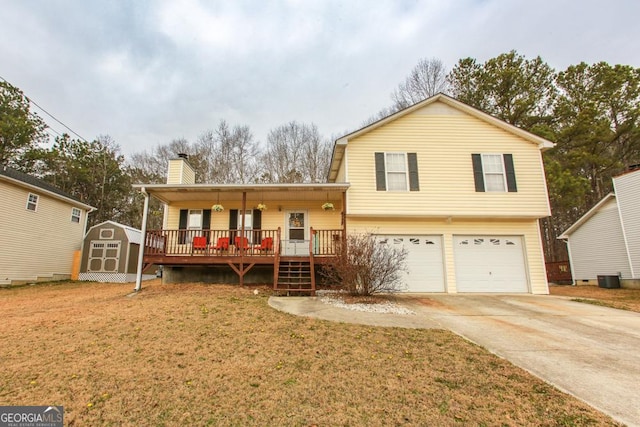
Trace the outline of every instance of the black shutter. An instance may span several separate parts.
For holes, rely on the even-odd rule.
[[[229,219],[230,239],[230,244],[234,244],[236,235],[237,235],[237,232],[233,231],[238,229],[238,210],[236,209],[230,209],[229,212]]]
[[[211,228],[211,209],[206,209],[203,211],[202,230],[207,230]]]
[[[230,209],[229,212],[230,216],[229,217],[229,229],[232,230],[238,229],[238,210],[236,209]]]
[[[204,235],[207,237],[207,241],[209,241],[210,236],[211,220],[211,209],[204,209],[203,212],[202,225],[202,229],[207,231],[204,231]]]
[[[512,154],[504,154],[503,156],[505,168],[507,184],[508,192],[517,192],[517,187],[514,167],[513,158]]]
[[[254,209],[252,213],[252,230],[259,230],[253,232],[253,244],[260,244],[262,240],[261,223],[261,217],[262,211],[258,210],[259,209]]]
[[[375,152],[375,160],[376,182],[376,191],[386,191],[386,183],[385,162],[385,158],[384,153],[380,152]]]
[[[179,222],[178,243],[181,244],[185,244],[187,240],[187,230],[186,232],[188,217],[188,210],[186,209],[181,209],[180,211]]]
[[[417,153],[407,153],[408,160],[409,176],[409,191],[419,191],[419,178],[418,174]]]
[[[475,184],[475,192],[485,192],[481,155],[479,154],[472,154],[472,159],[473,169]]]

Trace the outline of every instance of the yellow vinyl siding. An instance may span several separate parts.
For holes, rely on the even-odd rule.
[[[183,161],[178,159],[169,160],[168,172],[167,177],[167,184],[177,184],[181,183],[182,179],[182,167]]]
[[[446,288],[448,293],[456,293],[456,285],[453,240],[454,235],[477,235],[522,236],[525,249],[524,255],[529,285],[529,291],[534,294],[547,294],[548,292],[543,254],[539,234],[538,220],[503,220],[499,221],[475,220],[429,220],[425,219],[355,218],[347,217],[347,232],[359,232],[379,234],[396,234],[439,235],[443,237]]]
[[[169,160],[169,164],[167,178],[167,184],[191,184],[195,183],[195,173],[191,166],[183,159],[179,158],[180,159],[173,159]]]
[[[504,130],[466,114],[437,114],[439,109],[425,108],[408,115],[349,141],[347,165],[348,175],[345,179],[350,182],[348,213],[356,215],[401,215],[435,217],[543,217],[549,214],[548,200],[540,150],[536,145]],[[374,152],[416,152],[418,161],[420,191],[413,192],[376,191]],[[518,192],[514,193],[475,192],[471,153],[513,154]]]
[[[74,251],[80,250],[84,231],[86,212],[81,209],[81,218],[79,223],[71,222],[72,205],[60,201],[40,192],[4,182],[0,182],[0,228],[2,235],[0,242],[0,283],[12,280],[34,280],[38,277],[50,277],[55,274],[71,275]],[[39,195],[37,211],[33,212],[26,209],[28,193]]]

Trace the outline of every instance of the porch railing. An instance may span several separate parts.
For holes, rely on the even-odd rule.
[[[245,230],[243,235],[242,230],[223,230],[209,229],[199,230],[177,229],[159,229],[155,230],[148,230],[145,237],[145,255],[176,256],[271,256],[282,253],[281,248],[285,241],[281,240],[281,230]],[[344,236],[342,230],[318,230],[312,229],[312,238],[308,242],[310,251],[316,256],[329,256],[337,254]]]
[[[275,252],[279,250],[280,230],[245,230],[243,234],[242,230],[223,230],[207,229],[199,230],[177,229],[162,229],[158,230],[148,230],[145,239],[145,255],[178,255],[183,256],[196,255],[253,256],[273,256]]]
[[[336,255],[341,247],[344,237],[343,230],[339,229],[311,229],[312,238],[310,245],[310,250],[315,256],[332,255]]]

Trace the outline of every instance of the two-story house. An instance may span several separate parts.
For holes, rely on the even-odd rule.
[[[0,284],[7,285],[47,280],[70,279],[74,257],[80,251],[87,222],[88,215],[94,208],[73,198],[55,187],[39,179],[8,167],[0,167]]]
[[[148,231],[144,262],[164,263],[168,281],[198,280],[227,281],[232,279],[224,273],[233,270],[243,280],[251,268],[263,268],[262,282],[271,276],[276,289],[290,290],[302,288],[294,278],[303,276],[331,258],[348,232],[374,233],[381,243],[407,248],[406,292],[509,292],[548,293],[538,220],[550,214],[541,152],[553,146],[551,142],[517,128],[447,96],[439,94],[339,139],[335,142],[327,184],[218,185],[194,184],[193,172],[184,158],[173,159],[167,185],[138,185],[149,196],[155,197],[167,204],[163,230]]]

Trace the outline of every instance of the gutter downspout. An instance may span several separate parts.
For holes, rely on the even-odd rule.
[[[82,237],[80,244],[81,251],[83,250],[84,242],[84,238],[86,237],[87,233],[87,228],[89,216],[90,213],[97,211],[97,208],[91,207],[91,209],[85,211],[84,225],[84,229]]]
[[[577,286],[577,282],[576,277],[574,271],[574,266],[572,258],[571,246],[569,241],[569,237],[561,239],[559,240],[563,240],[566,245],[569,261],[570,270],[572,278],[572,286]]]
[[[143,259],[144,255],[144,251],[146,244],[146,232],[148,215],[149,199],[149,195],[144,187],[140,188],[145,198],[144,200],[143,215],[141,229],[141,242],[139,251],[138,256],[137,271],[136,276],[136,283],[134,291],[137,292],[141,290],[142,273]]]
[[[89,215],[91,213],[97,211],[97,208],[91,207],[91,209],[85,211],[84,220],[84,229],[81,240],[79,245],[80,249],[80,264],[78,267],[78,271],[82,270],[81,269],[82,262],[84,255],[84,242],[87,235],[87,230]]]

